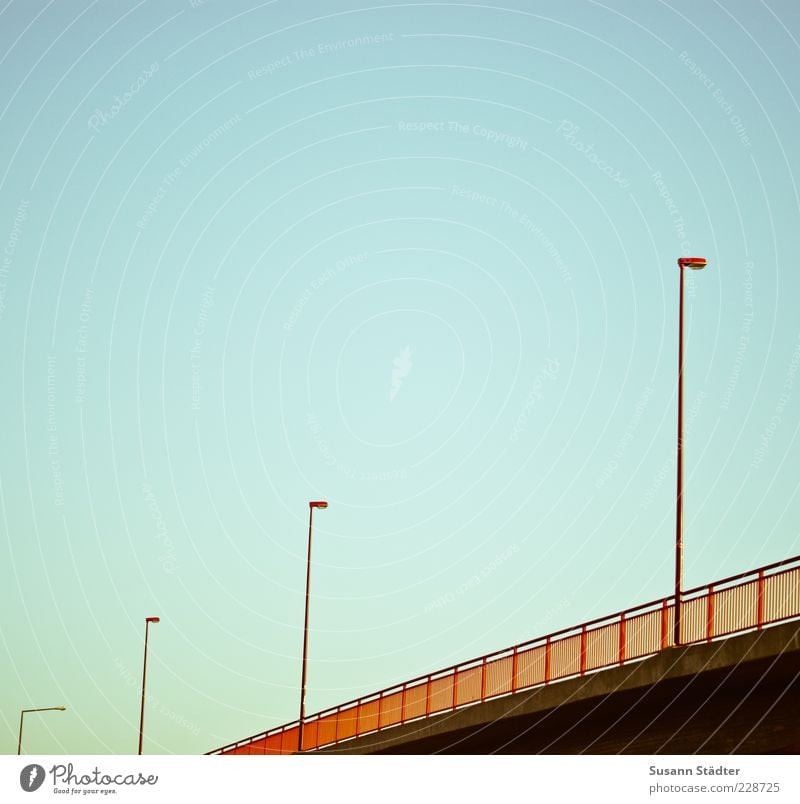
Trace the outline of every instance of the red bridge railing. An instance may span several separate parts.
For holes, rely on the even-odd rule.
[[[645,658],[673,645],[674,598],[668,597],[572,627],[399,684],[306,717],[304,722],[302,750],[309,751],[380,730],[505,695]],[[714,582],[682,593],[681,644],[694,644],[763,627],[800,616],[800,555],[780,562]],[[214,750],[210,754],[284,754],[298,751],[298,720]]]

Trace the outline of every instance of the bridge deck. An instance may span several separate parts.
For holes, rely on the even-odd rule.
[[[674,600],[671,596],[572,627],[411,680],[315,714],[304,720],[303,751],[317,750],[410,723],[535,688],[570,679],[580,679],[652,657],[673,646]],[[681,645],[696,645],[751,631],[800,617],[800,555],[681,593]],[[217,749],[211,754],[291,754],[298,750],[298,721],[293,722]]]
[[[636,663],[482,703],[320,749],[324,753],[459,754],[521,753],[590,754],[669,754],[800,753],[800,622],[793,622],[707,644],[667,650]]]

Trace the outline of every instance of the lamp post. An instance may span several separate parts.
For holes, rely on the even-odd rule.
[[[314,508],[325,509],[329,506],[326,501],[309,501],[309,508],[308,546],[305,603],[304,630],[300,707],[298,735],[298,751],[303,752],[303,730],[305,711],[306,674],[307,668],[307,654],[309,611],[309,598],[311,563],[312,531],[313,512]]]
[[[139,733],[138,754],[142,755],[143,737],[143,729],[145,702],[146,671],[147,665],[147,654],[149,626],[150,623],[160,623],[160,617],[146,617],[146,623],[144,647],[143,671],[140,718]]]
[[[64,706],[59,706],[53,707],[27,709],[21,710],[19,731],[18,740],[18,748],[17,755],[21,754],[22,735],[24,714],[32,712],[55,711],[65,711],[66,707]]]
[[[679,339],[678,372],[678,423],[677,446],[677,481],[676,504],[676,541],[674,634],[673,641],[675,648],[681,644],[681,605],[683,562],[683,400],[683,364],[684,296],[684,269],[687,267],[694,270],[700,270],[708,264],[706,258],[690,257],[682,257],[677,260],[680,271],[679,284]]]

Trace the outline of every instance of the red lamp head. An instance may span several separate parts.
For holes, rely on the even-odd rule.
[[[309,501],[309,507],[312,508],[326,509],[329,506],[327,501]]]
[[[160,622],[160,618],[158,617],[147,617],[146,619],[146,623],[158,623]]]
[[[698,270],[707,266],[707,259],[698,257],[683,257],[678,259],[678,264],[680,268],[688,267],[694,270]]]

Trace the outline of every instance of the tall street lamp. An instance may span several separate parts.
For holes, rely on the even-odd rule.
[[[678,424],[677,447],[677,483],[676,506],[676,558],[675,577],[674,634],[673,642],[676,647],[681,644],[681,606],[683,563],[683,399],[683,364],[684,298],[684,268],[699,270],[707,265],[706,258],[690,257],[682,257],[677,260],[680,271],[679,286],[679,344],[678,367]]]
[[[143,730],[145,703],[145,693],[146,679],[147,657],[148,641],[149,627],[150,623],[160,623],[160,617],[146,617],[146,623],[144,647],[143,674],[141,700],[141,706],[139,732],[138,754],[142,755],[143,737]]]
[[[305,604],[304,631],[300,709],[298,736],[298,751],[303,752],[303,732],[305,709],[308,632],[309,612],[309,598],[311,563],[312,531],[313,512],[314,508],[325,509],[329,506],[326,501],[309,501],[309,510],[308,547]]]
[[[32,712],[55,711],[65,711],[66,707],[64,706],[58,706],[56,707],[52,707],[29,709],[25,709],[21,710],[19,730],[17,755],[21,754],[22,735],[24,714]]]

